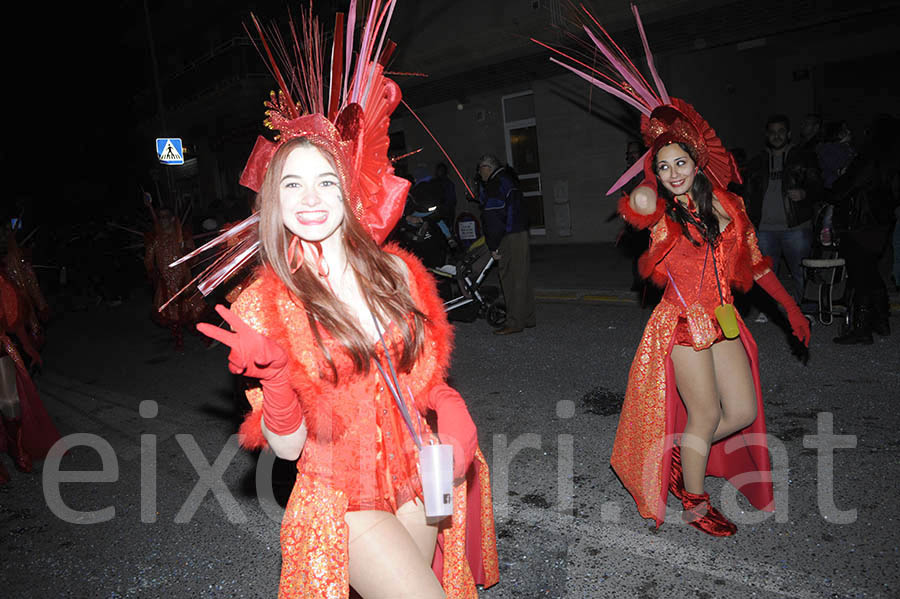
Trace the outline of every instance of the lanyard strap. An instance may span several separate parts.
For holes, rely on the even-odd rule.
[[[404,399],[400,390],[399,384],[389,351],[377,319],[372,313],[373,321],[378,332],[379,336],[388,364],[391,376],[388,376],[379,360],[375,360],[376,366],[381,374],[397,405],[415,443],[417,448],[421,451],[422,445],[420,437],[415,430],[412,424],[412,420]],[[408,392],[412,399],[412,393],[408,386]]]
[[[674,280],[668,267],[666,264],[667,275],[675,290],[682,304],[683,304],[686,309],[687,305],[677,285]]]
[[[667,275],[675,290],[681,302],[685,308],[687,308],[687,304],[680,291],[672,276],[670,271],[668,265],[666,265]],[[701,272],[700,282],[699,289],[703,290],[702,289],[702,282],[705,274],[705,270],[707,263],[709,255],[709,245],[707,245],[707,251],[705,255],[703,268]]]
[[[700,284],[702,290],[702,283],[708,257],[712,254],[713,263],[718,293],[721,305],[725,304],[717,268],[717,262],[713,242],[707,239],[707,250],[704,262],[703,272],[701,273]],[[700,230],[705,232],[707,228],[704,223],[691,212],[687,211],[688,215],[695,226]]]
[[[723,305],[725,304],[718,273],[717,267],[717,263],[715,255],[715,250],[712,250],[713,263],[714,267],[714,271],[716,279],[718,293],[720,298],[720,304]]]

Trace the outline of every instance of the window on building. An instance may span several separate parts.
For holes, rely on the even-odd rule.
[[[507,161],[517,174],[526,204],[532,234],[546,235],[540,168],[539,154],[533,91],[528,91],[503,96],[502,101]]]

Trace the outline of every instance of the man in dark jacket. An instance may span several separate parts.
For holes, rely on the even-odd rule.
[[[798,298],[802,296],[804,282],[801,261],[810,254],[812,242],[812,227],[813,205],[821,199],[822,183],[817,157],[813,149],[806,145],[795,146],[790,143],[790,123],[788,117],[781,115],[773,115],[768,120],[766,127],[767,148],[748,165],[745,187],[745,202],[748,215],[758,231],[760,250],[767,256],[771,258],[776,269],[783,256],[796,286],[795,294]]]
[[[872,332],[885,336],[890,335],[890,306],[887,288],[878,268],[879,262],[889,245],[891,232],[895,224],[894,211],[900,200],[900,121],[888,115],[878,115],[868,128],[866,143],[843,175],[835,181],[829,198],[835,205],[835,227],[839,231],[841,254],[845,258],[852,300],[851,327],[844,335],[834,338],[834,342],[841,344],[873,344]]]
[[[479,183],[478,200],[482,210],[482,226],[488,247],[499,264],[499,272],[506,304],[507,316],[505,328],[497,329],[494,334],[508,334],[520,332],[526,327],[532,327],[536,324],[533,289],[530,278],[530,251],[527,227],[527,217],[516,178],[509,170],[501,166],[497,158],[491,155],[485,155],[478,161],[478,173]]]

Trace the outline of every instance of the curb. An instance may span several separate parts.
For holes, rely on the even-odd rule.
[[[546,302],[606,304],[638,304],[634,292],[629,290],[611,289],[571,289],[537,288],[534,293],[537,301]]]

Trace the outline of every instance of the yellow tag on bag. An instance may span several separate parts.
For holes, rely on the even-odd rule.
[[[733,305],[729,303],[720,305],[715,308],[715,316],[724,334],[727,339],[733,339],[739,336],[739,329],[735,310]]]

